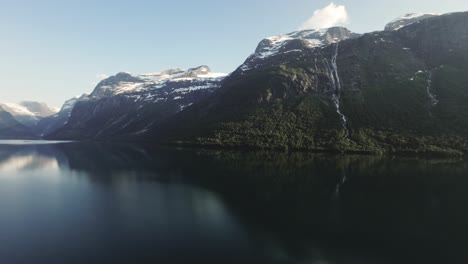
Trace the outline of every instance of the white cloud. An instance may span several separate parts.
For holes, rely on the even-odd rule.
[[[95,80],[91,82],[90,83],[91,86],[94,87],[101,81],[110,77],[111,76],[103,73],[101,73],[96,75],[95,76]]]
[[[109,78],[110,76],[106,74],[104,74],[100,73],[102,74],[97,74],[95,77],[99,80],[103,80]]]
[[[311,29],[319,29],[328,28],[336,26],[342,26],[348,24],[350,20],[348,13],[344,5],[338,5],[332,2],[327,6],[322,9],[317,9],[319,10],[314,11],[313,16],[303,23],[303,25],[299,28],[300,30]]]

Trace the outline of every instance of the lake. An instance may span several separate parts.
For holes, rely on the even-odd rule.
[[[26,141],[0,141],[0,264],[31,263],[39,264],[62,263],[317,263],[468,263],[468,163],[463,158],[454,160],[369,156],[354,156],[299,153],[221,151],[151,147],[123,144]]]

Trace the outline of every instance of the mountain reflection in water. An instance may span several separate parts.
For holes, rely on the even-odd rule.
[[[363,156],[336,156],[301,153],[248,152],[154,148],[123,144],[68,143],[59,144],[10,144],[0,141],[0,263],[156,263],[303,263],[466,263],[467,257],[464,248],[468,241],[468,194],[467,163],[462,160],[436,160]]]

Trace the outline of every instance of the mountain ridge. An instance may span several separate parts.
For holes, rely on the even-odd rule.
[[[219,87],[226,74],[212,72],[208,66],[204,65],[186,70],[176,68],[154,73],[143,74],[134,76],[128,73],[119,73],[100,82],[86,100],[81,100],[76,103],[67,122],[64,126],[50,133],[46,138],[65,139],[99,139],[103,140],[116,139],[135,139],[145,132],[151,125],[162,121],[181,111],[192,104],[208,96]]]
[[[468,132],[468,125],[463,117],[468,111],[462,102],[468,95],[464,86],[468,81],[459,75],[451,81],[452,89],[446,90],[441,87],[448,77],[458,72],[463,72],[468,58],[468,33],[465,26],[468,22],[468,12],[426,18],[424,23],[412,23],[396,31],[385,31],[369,33],[353,39],[348,39],[322,47],[302,50],[303,56],[278,56],[268,64],[246,70],[241,68],[230,75],[211,101],[193,106],[161,126],[154,128],[149,138],[163,138],[162,142],[203,146],[268,148],[283,148],[322,151],[385,153],[444,153],[458,155],[467,150],[466,136]],[[455,107],[459,110],[450,119],[446,119],[447,111]]]

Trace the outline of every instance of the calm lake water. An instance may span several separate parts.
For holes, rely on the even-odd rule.
[[[39,264],[62,263],[281,263],[468,263],[468,163],[463,160],[438,160],[360,156],[336,156],[299,153],[239,152],[178,149],[106,144],[15,141],[0,141],[0,264],[30,263]]]

